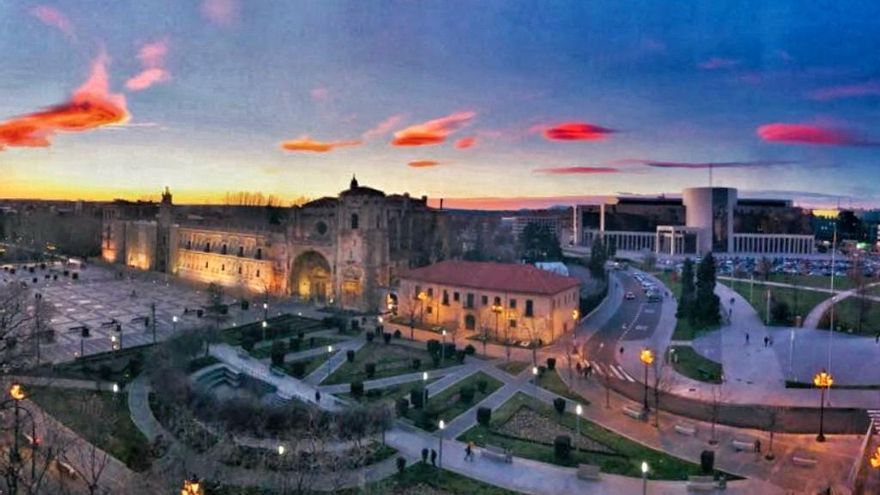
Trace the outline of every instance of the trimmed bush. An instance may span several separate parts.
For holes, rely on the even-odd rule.
[[[479,379],[477,382],[476,386],[480,393],[485,394],[488,387],[488,383],[487,380],[483,379]]]
[[[374,388],[374,389],[367,390],[365,393],[366,397],[376,399],[380,398],[383,392],[379,389]]]
[[[402,334],[400,330],[399,329],[394,331],[393,336],[396,339],[400,339],[402,336]]]
[[[355,358],[355,354],[356,354],[354,350],[347,350],[346,353],[346,360],[350,363],[354,362]]]
[[[413,358],[412,361],[412,368],[415,370],[419,370],[421,366],[421,359],[417,358]]]
[[[306,361],[296,361],[291,364],[291,372],[294,377],[301,378],[305,375],[306,365]]]
[[[700,459],[700,463],[703,474],[711,474],[714,469],[714,459],[715,455],[714,451],[708,450],[704,450],[701,454]]]
[[[385,344],[389,344],[392,338],[392,334],[387,332],[384,332],[382,335]]]
[[[410,393],[410,401],[413,407],[417,409],[421,409],[424,404],[424,398],[425,392],[421,389],[417,390],[412,390]]]
[[[462,387],[459,392],[459,400],[464,403],[468,404],[472,402],[474,398],[475,394],[475,390],[473,386],[468,385]]]
[[[427,448],[423,448],[421,451],[421,455],[422,463],[427,463],[427,462],[429,451]]]
[[[555,370],[556,362],[556,358],[552,357],[548,357],[546,361],[548,371],[549,370]]]
[[[426,346],[428,353],[434,356],[440,357],[441,348],[441,344],[437,339],[432,339],[427,341]]]
[[[364,387],[363,382],[359,381],[355,381],[350,383],[350,392],[353,397],[358,398],[362,397],[364,393]]]
[[[241,337],[241,346],[245,351],[250,352],[253,350],[258,338],[249,334],[247,334]]]
[[[476,353],[476,349],[472,344],[468,344],[465,348],[464,350],[467,355],[473,355]]]
[[[566,403],[565,399],[561,398],[562,397],[558,397],[553,400],[553,405],[557,412],[561,415],[565,411]]]
[[[403,473],[406,467],[406,460],[404,457],[400,456],[396,458],[396,466],[399,473]]]
[[[456,359],[459,363],[463,363],[465,359],[467,353],[463,350],[457,350],[455,354]]]
[[[291,338],[288,345],[290,350],[293,352],[298,352],[301,348],[302,343],[301,339],[297,338]]]
[[[375,334],[371,333],[365,333],[367,342],[373,342],[375,337]]]
[[[283,365],[284,359],[287,349],[287,347],[283,341],[276,340],[272,342],[270,353],[272,365],[279,366]]]
[[[562,461],[566,461],[570,459],[571,449],[571,438],[567,435],[558,435],[554,440],[554,455],[556,459]]]
[[[451,358],[456,355],[456,344],[454,343],[447,343],[443,345],[443,355],[446,359]]]
[[[491,416],[492,412],[490,408],[486,407],[479,407],[476,412],[476,417],[477,421],[480,425],[488,427],[491,420]]]
[[[396,411],[399,416],[406,417],[409,410],[409,401],[405,398],[399,398],[396,402]]]
[[[372,362],[367,362],[369,363],[365,363],[365,371],[366,375],[368,378],[372,378],[375,374],[376,370],[376,364]]]

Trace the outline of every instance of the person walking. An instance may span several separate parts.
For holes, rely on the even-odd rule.
[[[474,450],[475,446],[473,442],[474,441],[469,441],[466,446],[466,451],[465,460],[473,462],[474,458]]]
[[[316,403],[320,403],[321,399],[321,395],[319,391],[319,390],[316,389],[315,394],[315,399]]]
[[[761,443],[760,439],[755,439],[754,446],[754,451],[757,459],[759,460],[761,455]]]
[[[437,451],[433,449],[431,449],[430,459],[431,461],[432,466],[436,467]]]
[[[745,335],[745,342],[747,346],[749,343],[750,337],[748,332],[746,332]]]

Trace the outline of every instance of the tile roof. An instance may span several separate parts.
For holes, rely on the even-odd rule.
[[[579,281],[575,278],[558,275],[527,264],[511,264],[505,263],[460,261],[448,260],[401,273],[400,278],[423,282],[480,289],[533,294],[552,295],[579,286]]]

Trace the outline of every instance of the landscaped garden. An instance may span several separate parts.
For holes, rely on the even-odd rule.
[[[699,354],[690,346],[671,346],[669,351],[671,356],[675,356],[671,359],[671,364],[676,371],[681,374],[695,380],[711,383],[722,383],[721,379],[723,372],[722,365]]]
[[[218,331],[218,340],[233,346],[238,346],[250,341],[255,344],[263,340],[264,333],[266,340],[272,340],[305,334],[331,328],[332,321],[324,322],[289,314],[285,314],[267,320],[267,327],[263,329],[261,320],[245,325],[228,327]]]
[[[520,373],[524,370],[530,367],[530,363],[521,361],[508,361],[498,365],[498,368],[514,376],[518,375]]]
[[[875,336],[880,332],[880,303],[867,299],[851,296],[834,304],[834,326],[836,330],[851,333],[858,335]],[[818,324],[819,329],[830,329],[831,317],[830,308],[822,315]]]
[[[91,443],[120,460],[134,470],[141,471],[148,469],[151,463],[151,454],[150,445],[131,420],[125,395],[108,392],[66,389],[50,387],[28,387],[29,398],[41,408]]]
[[[770,299],[769,326],[792,326],[796,324],[797,316],[806,317],[815,306],[831,296],[830,293],[821,292],[805,289],[786,287],[769,286],[756,281],[753,288],[749,280],[726,282],[745,299],[757,312],[763,321],[767,322],[767,291],[770,290]]]
[[[461,364],[464,354],[458,354],[454,344],[446,344],[446,351],[439,354],[407,345],[395,343],[390,339],[389,342],[369,342],[352,355],[348,355],[347,361],[325,380],[323,384],[335,384],[368,381],[408,373],[438,369]]]
[[[518,394],[490,414],[490,419],[482,421],[459,437],[460,441],[473,441],[480,446],[491,445],[509,449],[513,455],[564,466],[575,466],[579,464],[591,464],[600,466],[603,472],[636,477],[641,476],[640,465],[644,460],[652,467],[648,477],[653,479],[686,480],[689,475],[698,475],[702,471],[698,465],[640,445],[584,419],[580,421],[581,436],[577,437],[577,420],[570,402],[565,402],[562,414],[555,407],[523,394]]]
[[[428,397],[427,406],[423,404],[423,397],[418,390],[410,396],[411,401],[415,407],[411,408],[403,408],[403,404],[399,400],[398,413],[411,420],[418,426],[428,431],[434,431],[438,428],[439,420],[451,421],[499,389],[504,384],[482,372],[477,372],[460,381],[436,395]]]
[[[567,384],[563,381],[559,374],[566,371],[560,370],[554,365],[554,369],[544,368],[539,368],[539,374],[537,380],[537,385],[570,400],[584,404],[588,404],[590,402],[581,397],[569,388]]]

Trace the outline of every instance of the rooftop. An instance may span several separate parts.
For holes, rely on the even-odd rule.
[[[511,292],[548,295],[552,295],[579,286],[579,281],[574,278],[555,274],[538,268],[532,265],[488,262],[454,261],[448,260],[402,273],[401,278],[445,285]]]

